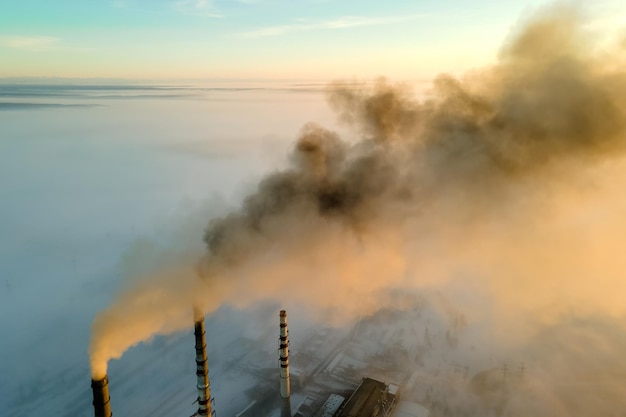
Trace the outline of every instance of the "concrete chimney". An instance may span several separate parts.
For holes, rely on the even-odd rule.
[[[92,380],[91,385],[93,393],[93,402],[95,417],[111,417],[112,415],[110,407],[110,399],[108,385],[108,377],[105,375],[103,379],[99,380]]]
[[[279,347],[280,369],[280,393],[282,401],[281,404],[281,417],[291,417],[290,394],[290,384],[289,361],[288,357],[289,355],[289,345],[287,319],[286,310],[280,310],[280,330]]]
[[[210,391],[210,385],[208,377],[208,370],[206,350],[205,330],[204,323],[204,316],[201,310],[197,308],[194,308],[194,314],[195,328],[194,332],[195,336],[196,362],[197,368],[196,372],[197,378],[197,384],[198,396],[197,400],[198,404],[198,408],[197,415],[202,416],[207,416],[212,415]]]

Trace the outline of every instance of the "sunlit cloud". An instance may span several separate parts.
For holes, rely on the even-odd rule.
[[[242,32],[235,34],[236,37],[248,38],[277,36],[287,34],[285,33],[331,29],[329,30],[340,29],[344,29],[362,26],[372,26],[392,24],[424,17],[427,15],[408,15],[406,16],[376,17],[350,16],[341,17],[334,19],[318,21],[314,21],[306,19],[297,19],[291,24],[271,26],[260,28],[255,30]]]
[[[53,47],[58,45],[61,40],[60,38],[47,36],[0,36],[0,46],[8,48],[35,51],[39,51],[51,49]]]

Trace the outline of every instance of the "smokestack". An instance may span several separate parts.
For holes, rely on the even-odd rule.
[[[197,377],[197,384],[198,396],[197,400],[198,404],[198,408],[197,415],[202,416],[208,416],[212,414],[210,399],[210,386],[208,376],[208,370],[206,350],[205,332],[204,323],[204,317],[202,312],[199,308],[194,308],[194,314],[195,328],[194,332],[195,336],[196,361],[197,369],[196,373]]]
[[[91,385],[93,392],[93,399],[94,413],[95,417],[111,417],[112,415],[110,407],[110,399],[108,385],[108,377],[105,375],[103,379],[99,380],[92,380]]]
[[[288,358],[289,354],[289,344],[286,310],[280,310],[280,331],[279,346],[280,368],[280,392],[282,401],[281,402],[281,417],[291,417],[290,394],[290,383],[289,362]]]

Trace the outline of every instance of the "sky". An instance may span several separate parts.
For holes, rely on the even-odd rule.
[[[77,0],[24,0],[0,2],[0,77],[39,77],[165,79],[311,79],[328,80],[385,76],[398,80],[428,79],[441,72],[459,73],[494,61],[501,42],[519,20],[547,2],[536,0],[477,0],[470,2],[463,0],[366,0],[355,2],[331,0],[115,0],[92,2]],[[595,19],[603,25],[624,23],[626,7],[620,0],[579,2],[592,10]]]

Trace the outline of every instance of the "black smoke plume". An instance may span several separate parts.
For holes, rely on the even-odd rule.
[[[599,337],[586,325],[580,330],[594,340],[614,340],[623,329],[625,283],[620,274],[626,267],[621,248],[626,231],[626,200],[619,185],[626,178],[626,74],[623,48],[609,51],[595,42],[583,13],[574,8],[555,6],[541,11],[513,32],[502,48],[496,64],[458,78],[441,74],[424,97],[419,100],[409,86],[381,80],[365,85],[332,84],[328,90],[329,103],[359,135],[360,140],[344,140],[337,134],[313,123],[304,127],[290,156],[288,166],[264,178],[236,211],[210,221],[205,233],[206,252],[198,263],[191,256],[135,286],[96,318],[91,348],[94,376],[101,376],[109,359],[119,357],[129,347],[156,334],[189,328],[192,304],[211,312],[223,303],[245,306],[264,299],[281,299],[315,315],[340,321],[360,316],[386,306],[411,303],[406,295],[422,290],[455,291],[451,297],[468,315],[468,320],[495,337],[483,348],[534,352],[535,357],[556,357],[554,345],[541,333],[552,328],[577,341],[567,326],[577,317],[612,322]],[[546,401],[532,405],[535,415],[590,415],[574,404],[590,395],[588,388],[558,386]],[[604,403],[593,402],[600,412],[625,408],[626,391],[611,383]],[[577,375],[560,362],[534,383],[534,394],[557,379]],[[588,369],[592,364],[567,346],[560,357],[572,368]],[[521,387],[505,408],[514,414],[532,401]],[[590,345],[587,358],[620,357],[612,347]],[[467,404],[461,397],[459,411]]]

